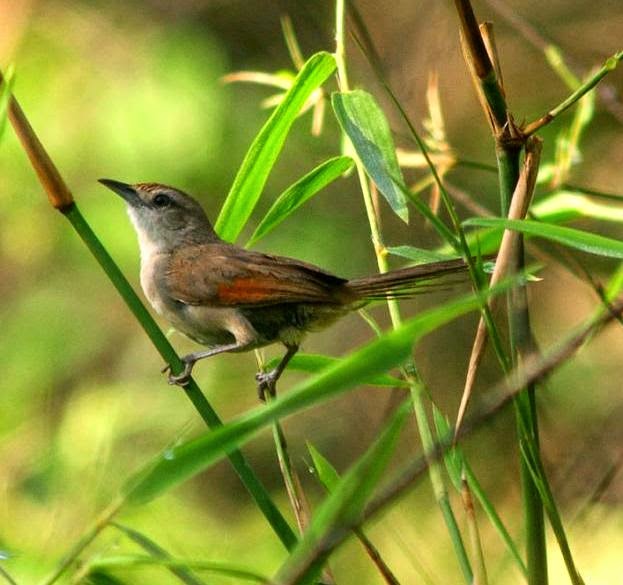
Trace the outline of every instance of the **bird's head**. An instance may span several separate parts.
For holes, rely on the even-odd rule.
[[[141,246],[150,246],[162,251],[170,251],[180,246],[215,241],[219,239],[200,204],[184,192],[165,185],[154,183],[138,183],[132,185],[109,179],[99,179],[101,183],[122,197],[128,205],[128,213],[137,232]]]

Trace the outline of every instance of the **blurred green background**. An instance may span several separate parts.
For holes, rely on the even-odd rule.
[[[280,15],[290,15],[305,54],[333,48],[333,5],[329,2],[156,1],[96,2],[0,0],[0,64],[16,66],[15,94],[74,193],[84,215],[133,283],[138,287],[138,249],[122,203],[96,182],[97,178],[168,183],[197,195],[214,219],[247,148],[268,114],[258,106],[273,90],[253,85],[224,85],[220,78],[231,71],[293,69],[280,30]],[[10,127],[0,144],[0,353],[2,360],[0,407],[0,549],[10,557],[0,563],[21,583],[30,583],[50,570],[128,476],[166,446],[204,429],[183,393],[166,385],[158,356],[105,277],[61,215],[52,211]],[[569,528],[572,547],[587,583],[613,583],[619,579],[623,531],[621,445],[623,330],[618,325],[605,332],[547,382],[540,395],[544,457]],[[360,0],[357,4],[370,29],[393,87],[418,125],[424,116],[428,73],[437,71],[449,140],[462,158],[494,164],[493,144],[460,55],[456,19],[450,2],[383,2]],[[149,535],[176,556],[235,561],[270,575],[286,554],[227,464],[222,464],[145,507],[123,513],[121,521]],[[350,176],[324,191],[256,246],[260,250],[299,257],[350,277],[377,270],[356,178]],[[368,531],[403,583],[455,583],[461,577],[426,479]],[[313,502],[323,494],[307,471],[306,439],[312,442],[342,471],[364,450],[400,396],[385,389],[364,388],[329,405],[285,422],[292,454]],[[583,73],[622,47],[623,7],[617,0],[509,0],[506,4],[539,27]],[[495,20],[508,97],[519,121],[536,118],[568,93],[541,55],[483,1],[474,3],[481,19]],[[473,465],[514,535],[521,535],[513,422],[507,412],[467,442]],[[532,290],[534,326],[540,344],[551,344],[591,312],[598,300],[589,285],[552,263]],[[597,113],[585,139],[572,182],[606,192],[623,193],[623,105],[598,101]],[[455,417],[475,323],[471,316],[430,337],[415,355],[435,399]],[[279,192],[322,161],[340,152],[338,127],[328,111],[322,137],[311,137],[309,113],[297,122],[248,229],[247,237]],[[254,354],[219,357],[196,368],[197,380],[225,420],[256,405]],[[339,356],[371,338],[370,329],[355,315],[328,331],[309,337],[304,350]],[[290,518],[270,435],[265,432],[244,451]],[[338,583],[381,583],[356,541],[337,552],[332,564]],[[436,238],[414,213],[408,228],[383,210],[387,243],[434,247]],[[496,535],[483,519],[482,528],[492,582],[521,582]],[[481,171],[459,170],[450,179],[495,212],[496,176]],[[348,46],[352,84],[373,91],[384,106],[388,103],[354,43]],[[111,527],[88,552],[137,550]],[[170,583],[174,577],[161,570],[138,570],[124,576],[130,583]],[[577,255],[598,280],[606,278],[614,263]],[[406,315],[448,298],[458,290],[406,303]],[[622,234],[619,225],[584,221],[579,227],[617,237]],[[486,388],[500,376],[493,360],[482,370],[478,388]],[[565,582],[560,556],[551,542],[552,582]],[[545,159],[552,158],[558,123],[544,131]],[[417,433],[411,427],[402,442],[405,459],[417,449]],[[409,146],[394,110],[386,108],[399,145]],[[614,92],[623,90],[623,70],[606,79]],[[194,346],[175,333],[171,341],[184,353]],[[284,392],[297,375],[286,374],[280,387]],[[382,306],[373,311],[382,323],[388,323]],[[585,505],[608,476],[607,488]],[[209,583],[232,582],[216,576]]]

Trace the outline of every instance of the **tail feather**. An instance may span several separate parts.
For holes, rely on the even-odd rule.
[[[351,279],[345,285],[359,296],[369,300],[408,297],[431,289],[447,286],[448,282],[430,282],[447,275],[463,272],[467,267],[462,258],[445,260],[391,271],[366,277]]]

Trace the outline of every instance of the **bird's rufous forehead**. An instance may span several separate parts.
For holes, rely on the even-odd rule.
[[[174,191],[176,190],[174,188],[167,185],[156,183],[138,183],[132,186],[136,189],[144,192],[153,193],[164,189]]]

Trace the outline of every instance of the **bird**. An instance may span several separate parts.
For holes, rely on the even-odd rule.
[[[140,285],[147,299],[155,311],[186,336],[207,348],[182,356],[183,370],[178,374],[173,374],[169,365],[164,368],[170,384],[187,385],[197,361],[225,352],[244,352],[280,342],[287,350],[276,367],[268,372],[259,372],[256,377],[260,399],[276,393],[276,383],[307,333],[328,327],[343,316],[375,300],[409,297],[422,291],[422,283],[465,270],[465,262],[459,257],[352,279],[337,276],[312,264],[295,259],[249,250],[223,240],[218,236],[201,205],[189,195],[178,189],[158,183],[125,183],[110,179],[99,179],[101,183],[125,200],[131,222],[137,234],[140,251]]]

